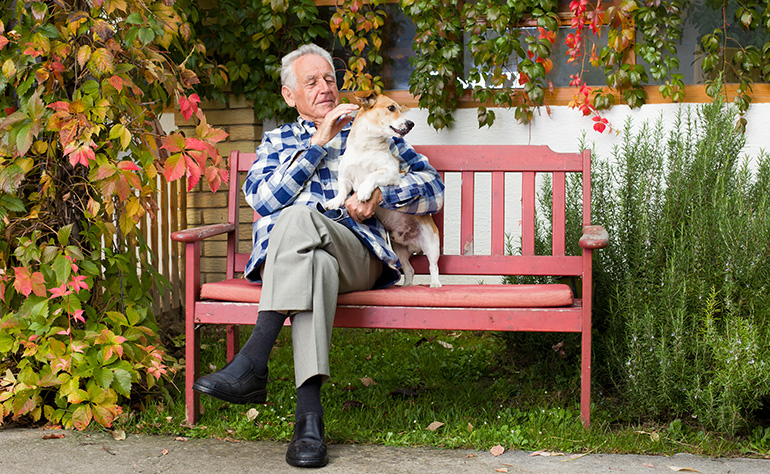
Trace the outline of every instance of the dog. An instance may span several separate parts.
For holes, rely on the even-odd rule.
[[[355,93],[361,107],[357,113],[348,137],[346,151],[340,158],[338,177],[338,195],[325,204],[326,209],[340,209],[350,193],[356,190],[359,201],[366,202],[378,186],[399,185],[401,173],[399,161],[390,151],[388,138],[394,136],[403,137],[414,127],[414,123],[403,116],[404,108],[390,98],[372,91],[365,91]],[[414,253],[423,252],[429,260],[430,287],[440,287],[438,264],[440,249],[439,233],[434,221],[429,215],[414,215],[378,207],[375,216],[389,232],[392,246],[402,265],[405,286],[413,284],[414,270],[409,260]]]

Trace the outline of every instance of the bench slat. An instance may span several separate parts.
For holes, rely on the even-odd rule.
[[[338,306],[334,322],[335,327],[400,329],[495,331],[521,331],[580,332],[582,321],[582,307],[578,299],[572,306],[559,308],[459,308],[450,312],[447,308],[423,308],[404,306]],[[257,303],[200,301],[196,303],[195,316],[195,324],[228,324],[253,325],[257,317],[258,307]]]

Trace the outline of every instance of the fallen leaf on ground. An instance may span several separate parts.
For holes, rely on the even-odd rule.
[[[113,430],[111,432],[113,439],[119,441],[124,440],[126,439],[126,435],[124,430]]]
[[[465,457],[470,458],[476,457],[475,456],[475,454],[469,454]]]
[[[345,412],[353,408],[362,408],[366,406],[362,403],[362,402],[354,400],[346,400],[342,405],[342,410]]]
[[[497,445],[490,449],[490,453],[494,456],[498,456],[502,455],[505,451],[503,447],[501,445]]]
[[[642,466],[645,467],[651,468],[655,468],[655,466],[653,464],[649,463],[643,463]]]
[[[243,440],[236,439],[229,436],[226,437],[222,439],[222,440],[226,442],[237,443],[241,443],[242,441]]]
[[[449,343],[442,341],[438,340],[440,341],[437,341],[440,345],[447,349],[453,349],[453,345]]]
[[[531,457],[534,456],[545,456],[543,457],[552,456],[564,456],[564,453],[554,452],[550,452],[545,450],[542,450],[531,453],[529,456]]]
[[[688,467],[683,467],[667,466],[671,469],[678,472],[701,472],[696,469]]]
[[[439,428],[445,425],[444,424],[444,423],[436,421],[435,421],[431,423],[426,429],[430,431],[435,431]]]
[[[507,468],[499,468],[495,470],[497,471],[495,472],[507,473],[509,472]]]
[[[252,408],[247,411],[246,416],[247,420],[250,421],[254,421],[259,414],[259,411],[254,408]]]
[[[43,436],[42,439],[46,440],[55,439],[60,439],[65,437],[65,435],[63,434],[47,434]]]
[[[363,377],[365,378],[361,378],[360,380],[364,386],[368,387],[373,385],[377,385],[377,383],[370,377]]]
[[[467,428],[469,432],[472,432],[474,428],[472,424],[470,423],[469,422]]]
[[[187,437],[177,436],[179,437],[175,437],[175,441],[187,442],[188,440],[188,438]]]
[[[161,451],[161,456],[166,455],[169,453],[168,449],[163,449],[162,453]]]

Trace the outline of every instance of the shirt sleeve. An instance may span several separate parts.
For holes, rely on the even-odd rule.
[[[443,205],[444,197],[444,184],[439,174],[430,164],[427,157],[417,152],[401,138],[394,138],[391,143],[391,150],[399,159],[403,174],[398,185],[381,187],[383,198],[382,207],[401,211],[412,214],[431,214],[440,210]]]
[[[248,173],[242,188],[247,202],[256,212],[263,216],[271,214],[291,204],[312,176],[322,159],[327,153],[325,149],[317,145],[310,145],[309,140],[302,141],[295,146],[290,146],[284,143],[280,139],[266,134],[262,142],[257,149],[257,158]]]

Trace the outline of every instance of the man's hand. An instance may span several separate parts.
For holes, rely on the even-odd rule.
[[[361,222],[373,216],[380,203],[382,200],[382,193],[379,188],[375,188],[369,200],[361,203],[358,199],[357,193],[355,193],[346,200],[345,205],[349,215],[357,222]]]
[[[310,143],[316,145],[323,146],[335,137],[342,129],[346,125],[352,121],[353,117],[349,115],[360,107],[354,104],[340,104],[326,115],[320,125],[317,123],[317,131],[311,138]]]

